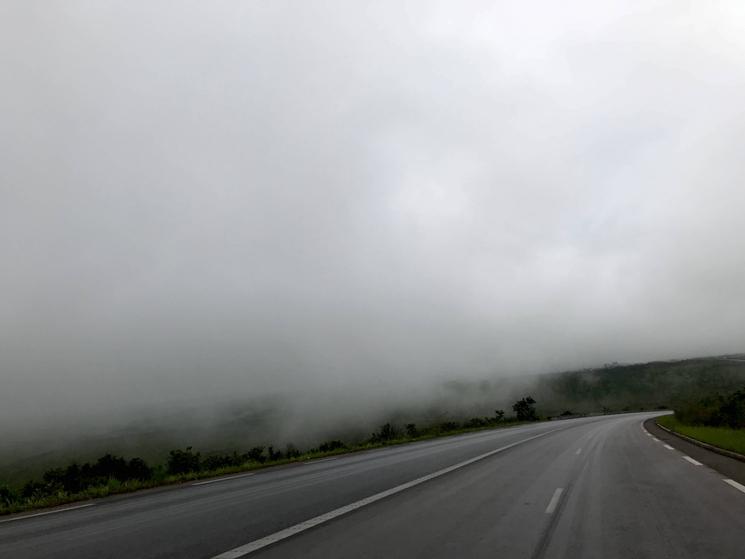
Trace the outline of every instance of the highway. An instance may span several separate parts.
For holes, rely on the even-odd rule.
[[[745,487],[668,444],[643,428],[643,421],[656,414],[627,414],[541,423],[420,442],[219,479],[71,505],[53,513],[0,518],[0,558],[206,558],[413,558],[504,557],[513,558],[743,558],[745,554]]]

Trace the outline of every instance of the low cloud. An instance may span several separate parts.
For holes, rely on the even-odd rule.
[[[740,351],[745,330],[745,236],[742,137],[745,132],[745,11],[739,1],[692,7],[675,2],[459,3],[238,2],[126,4],[75,1],[61,3],[7,2],[0,16],[2,134],[0,138],[0,383],[0,418],[5,425],[43,425],[65,416],[124,412],[142,406],[258,397],[271,394],[347,394],[352,402],[400,397],[446,379],[514,375],[597,364]]]

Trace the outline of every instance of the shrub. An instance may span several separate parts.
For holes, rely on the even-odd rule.
[[[280,450],[275,451],[273,446],[270,445],[267,450],[268,457],[268,461],[272,462],[281,460],[282,456],[282,454]]]
[[[441,432],[447,432],[456,430],[460,427],[458,423],[451,421],[447,421],[449,422],[444,422],[439,425],[438,428]]]
[[[516,414],[518,421],[536,421],[538,418],[534,405],[536,402],[530,395],[515,402],[512,407]]]
[[[695,403],[689,403],[676,406],[676,417],[680,422],[692,425],[700,425],[716,427],[725,426],[734,429],[745,428],[745,389],[741,389],[729,395],[704,398]]]
[[[264,448],[263,446],[258,446],[252,448],[248,451],[247,456],[249,460],[260,463],[264,463],[266,460],[266,456],[263,456]]]
[[[380,431],[373,433],[369,441],[373,443],[378,443],[390,441],[396,439],[398,435],[397,430],[390,423],[386,423],[380,427]]]
[[[285,454],[285,456],[289,459],[297,458],[297,457],[301,456],[301,452],[291,443],[288,443],[286,447]]]
[[[10,488],[6,486],[0,486],[0,506],[9,507],[16,503],[19,499],[19,495],[15,491]]]
[[[202,462],[201,466],[203,470],[213,470],[231,467],[236,467],[240,466],[247,461],[247,456],[239,455],[236,451],[231,454],[214,454],[206,457]]]
[[[44,483],[35,480],[31,480],[24,485],[21,491],[21,498],[28,500],[34,500],[43,498],[55,493],[55,488],[51,487]]]
[[[347,448],[346,444],[345,444],[340,440],[333,440],[322,443],[319,447],[319,451],[324,452],[329,452],[334,450]]]
[[[201,457],[199,452],[193,453],[191,445],[184,450],[177,449],[169,451],[169,456],[167,464],[167,469],[168,473],[174,475],[193,472],[198,472],[201,468]]]

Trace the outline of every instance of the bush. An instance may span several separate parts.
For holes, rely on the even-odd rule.
[[[270,445],[267,450],[268,457],[268,461],[272,462],[281,460],[282,458],[282,454],[280,450],[275,451],[273,446]]]
[[[262,463],[266,462],[266,458],[267,457],[263,456],[264,448],[263,446],[258,446],[250,449],[247,454],[248,459],[255,462]]]
[[[301,456],[301,452],[291,443],[288,443],[286,447],[285,454],[286,458],[291,459],[297,458]]]
[[[202,461],[201,468],[206,471],[232,467],[238,467],[247,461],[247,456],[239,455],[236,451],[231,454],[215,454],[208,456]]]
[[[0,486],[0,506],[9,507],[16,503],[19,499],[19,495],[14,491],[10,488],[6,486]]]
[[[518,421],[536,421],[538,418],[534,405],[536,402],[530,395],[515,402],[512,407],[515,412]]]
[[[417,429],[416,424],[412,423],[410,423],[406,425],[406,433],[409,438],[415,438],[419,436],[419,433]]]
[[[339,449],[344,449],[348,447],[340,440],[333,440],[322,443],[319,447],[319,452],[330,452]]]
[[[179,449],[170,451],[167,466],[167,473],[174,475],[201,471],[201,457],[199,452],[193,453],[191,445],[183,451]]]
[[[382,425],[379,432],[373,433],[369,441],[373,443],[378,443],[390,441],[395,439],[398,437],[398,433],[396,429],[389,423],[385,423],[387,424]]]
[[[448,432],[460,429],[460,425],[456,422],[451,421],[447,421],[439,424],[437,429],[441,432]]]
[[[676,418],[683,423],[691,425],[700,425],[716,427],[725,426],[734,429],[745,428],[745,389],[741,389],[729,395],[704,398],[695,403],[682,404],[676,407]]]
[[[43,498],[55,493],[55,488],[51,487],[44,483],[33,480],[26,483],[21,490],[21,498],[28,500],[35,500]]]

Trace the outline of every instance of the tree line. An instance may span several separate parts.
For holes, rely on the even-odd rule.
[[[63,468],[52,468],[44,472],[40,479],[28,481],[19,489],[0,484],[0,512],[16,510],[30,506],[53,504],[55,499],[64,502],[78,496],[82,498],[104,495],[110,493],[158,485],[185,476],[206,475],[232,469],[248,468],[322,454],[339,453],[356,449],[442,435],[462,431],[491,427],[512,422],[535,421],[539,419],[535,407],[535,400],[529,395],[513,404],[514,417],[505,417],[505,411],[497,408],[492,416],[471,418],[463,422],[447,421],[419,428],[414,422],[399,426],[389,422],[382,425],[362,443],[348,444],[340,440],[330,440],[303,452],[290,443],[282,450],[273,446],[255,446],[244,452],[202,454],[191,447],[170,450],[165,464],[154,466],[137,457],[129,459],[107,453],[93,462],[73,462]]]

